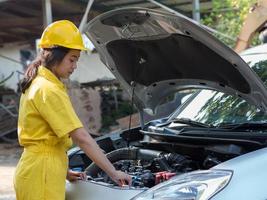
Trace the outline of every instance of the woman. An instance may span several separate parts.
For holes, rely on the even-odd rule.
[[[71,182],[84,177],[83,173],[68,171],[68,164],[66,152],[68,148],[72,146],[72,140],[101,168],[118,184],[126,182],[131,185],[131,177],[121,171],[117,171],[105,156],[100,148],[87,132],[76,115],[74,111],[64,86],[60,79],[69,77],[77,67],[76,64],[79,58],[81,50],[85,50],[80,33],[77,28],[72,22],[66,20],[62,20],[53,23],[46,28],[42,35],[39,46],[42,50],[39,57],[28,67],[21,85],[22,91],[22,95],[20,101],[20,106],[18,124],[18,134],[20,144],[24,147],[24,151],[18,164],[14,179],[14,183],[17,200],[61,200],[65,199],[65,182],[66,176]]]

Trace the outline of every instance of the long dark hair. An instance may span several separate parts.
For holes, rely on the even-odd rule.
[[[22,93],[25,93],[26,89],[29,88],[33,80],[36,76],[37,75],[38,67],[42,65],[50,70],[51,70],[52,67],[59,64],[70,50],[69,48],[61,47],[54,47],[56,48],[43,49],[41,52],[31,64],[30,63],[24,75],[24,77],[21,83],[20,82],[20,87],[22,91]]]

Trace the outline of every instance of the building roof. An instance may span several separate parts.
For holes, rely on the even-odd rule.
[[[8,43],[14,43],[31,44],[35,45],[35,40],[40,37],[43,30],[43,19],[42,4],[46,0],[0,0],[0,47]],[[68,19],[74,22],[78,27],[84,14],[88,1],[89,0],[49,0],[51,1],[53,21],[63,19]],[[137,7],[144,7],[154,9],[162,9],[161,7],[149,0],[95,0],[89,13],[88,20],[89,20],[102,13],[113,9],[130,6]],[[192,0],[156,0],[153,2],[157,2],[185,15],[192,17]],[[211,4],[211,0],[199,0],[200,4],[201,13],[205,12],[209,12],[212,6]]]

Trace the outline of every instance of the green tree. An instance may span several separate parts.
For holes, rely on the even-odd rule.
[[[251,7],[258,1],[256,0],[212,0],[212,11],[208,14],[204,14],[202,17],[202,23],[224,34],[229,36],[234,39],[236,39],[239,34],[240,31],[244,21],[249,11],[250,7]],[[216,34],[215,36],[225,43],[231,47],[234,47],[235,43],[236,42],[220,35]],[[260,42],[258,41],[256,35],[251,45],[255,45]]]

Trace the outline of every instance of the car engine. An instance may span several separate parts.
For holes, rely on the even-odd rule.
[[[130,148],[122,148],[111,152],[106,155],[111,161],[117,170],[120,170],[125,172],[132,176],[132,187],[139,188],[150,188],[164,181],[168,180],[173,176],[192,171],[200,169],[208,169],[232,157],[233,157],[233,152],[228,152],[228,154],[222,155],[222,153],[218,151],[219,146],[215,146],[204,149],[207,154],[204,158],[197,160],[187,155],[183,155],[178,153],[173,153],[155,150],[132,147]],[[86,173],[90,176],[92,180],[96,181],[103,182],[110,184],[115,184],[104,172],[93,163],[85,169]],[[239,154],[241,147],[230,145],[228,148],[235,149],[235,153]],[[226,150],[227,147],[225,146],[220,148]]]
[[[134,129],[115,135],[106,136],[102,138],[100,137],[97,142],[102,149],[107,152],[106,156],[117,169],[125,172],[132,176],[132,187],[137,188],[150,188],[177,175],[196,170],[209,169],[221,163],[241,155],[262,147],[262,143],[257,141],[234,138],[230,139],[219,133],[213,134],[210,136],[205,132],[200,129],[192,134],[181,135],[177,129],[169,128],[150,127],[145,131],[138,129]],[[89,158],[80,150],[80,153],[75,152],[73,157],[69,156],[71,169],[79,166],[81,170],[86,172],[90,180],[101,183],[105,183],[111,186],[116,185],[96,164],[91,162]],[[206,134],[204,138],[203,134]]]

